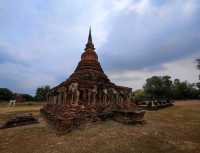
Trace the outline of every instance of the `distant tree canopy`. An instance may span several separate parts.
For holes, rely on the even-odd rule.
[[[197,67],[200,71],[200,59],[197,59]],[[200,91],[200,82],[199,82],[196,84]],[[200,79],[200,74],[199,76],[199,81]]]
[[[4,88],[0,88],[0,101],[7,101],[13,98],[14,96],[12,92],[13,91],[8,90],[10,89]]]
[[[43,86],[38,88],[37,87],[36,94],[37,95],[33,96],[29,94],[18,93],[14,93],[10,90],[6,88],[0,88],[0,101],[8,101],[12,99],[16,99],[20,101],[45,101],[46,99],[47,93],[49,92],[50,88],[50,86],[46,85],[47,86]]]
[[[28,94],[22,94],[22,96],[25,100],[26,101],[34,101],[35,100],[33,96]]]
[[[197,67],[200,71],[200,59],[197,59]]]
[[[35,96],[35,100],[38,101],[43,101],[47,100],[47,93],[49,92],[50,88],[51,87],[47,85],[45,86],[44,86],[37,88]]]
[[[144,90],[146,97],[148,97],[152,99],[160,99],[164,98],[171,99],[172,97],[172,89],[173,85],[172,84],[171,77],[169,76],[154,76],[152,77],[147,79],[146,82],[146,83],[143,88],[144,88]]]
[[[135,100],[148,99],[199,99],[200,97],[200,83],[194,84],[189,83],[185,81],[182,82],[178,79],[172,80],[170,76],[154,76],[152,77],[147,79],[145,85],[143,86],[143,90],[141,90],[134,92],[134,94]]]
[[[133,98],[132,99],[137,102],[138,101],[142,101],[145,97],[145,95],[144,90],[139,89],[139,90],[134,91],[133,94]]]
[[[200,98],[199,95],[200,91],[199,93],[198,87],[194,84],[191,84],[185,81],[184,82],[180,82],[180,80],[179,79],[175,79],[173,83],[173,97],[176,99],[193,99]]]

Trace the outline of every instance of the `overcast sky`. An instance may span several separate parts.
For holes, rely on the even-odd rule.
[[[167,75],[191,82],[198,82],[198,72],[196,68],[195,58],[200,57],[200,0],[94,0],[57,0],[0,0],[0,87],[6,87],[16,92],[20,92],[34,94],[37,87],[48,84],[52,87],[65,80],[74,70],[79,61],[87,40],[89,26],[92,25],[92,31],[93,39],[100,61],[105,72],[114,83],[131,87],[134,89],[142,88],[146,78],[156,75]]]

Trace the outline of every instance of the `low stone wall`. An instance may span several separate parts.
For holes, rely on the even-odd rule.
[[[173,106],[174,101],[173,103],[173,101],[165,102],[166,103],[159,102],[155,103],[151,101],[149,101],[149,103],[144,104],[140,104],[137,106],[141,109],[146,110],[157,110],[168,107]]]

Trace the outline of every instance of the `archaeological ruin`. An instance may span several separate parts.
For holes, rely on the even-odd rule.
[[[136,105],[131,99],[132,89],[128,87],[118,86],[111,82],[104,72],[98,60],[98,57],[95,51],[94,45],[92,39],[91,33],[91,29],[90,29],[87,43],[84,51],[81,56],[81,59],[76,68],[69,78],[57,86],[51,89],[48,95],[47,99],[47,103],[41,110],[42,114],[47,118],[47,121],[56,127],[57,130],[64,131],[70,131],[74,128],[78,127],[82,124],[88,122],[95,122],[101,120],[112,119],[124,123],[133,123],[142,121],[145,112],[138,110]]]

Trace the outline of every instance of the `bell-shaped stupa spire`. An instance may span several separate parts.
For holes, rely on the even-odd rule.
[[[91,27],[90,25],[89,32],[88,39],[85,50],[90,49],[94,50],[94,48],[95,50],[94,45],[92,41]]]

